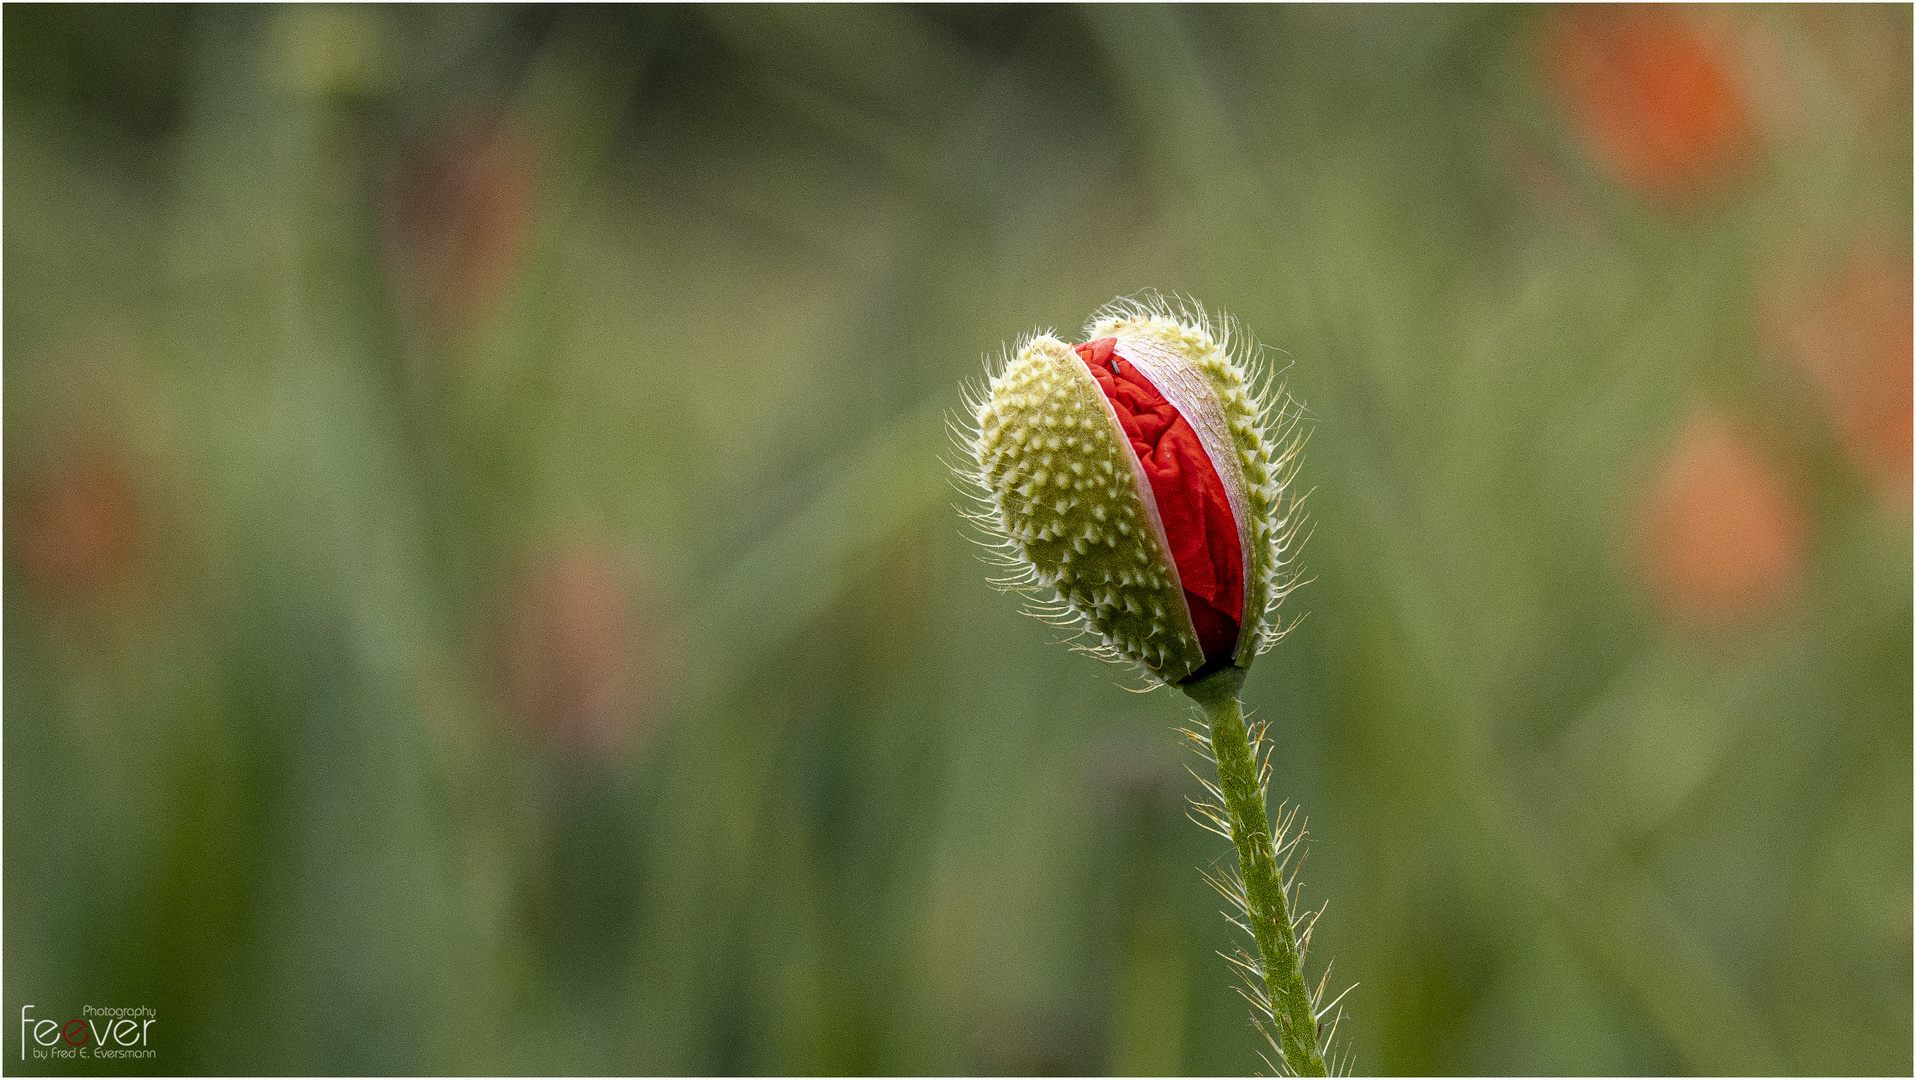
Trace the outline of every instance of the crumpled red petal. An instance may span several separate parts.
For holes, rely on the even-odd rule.
[[[1116,353],[1116,337],[1074,346],[1112,405],[1150,483],[1203,652],[1207,670],[1229,665],[1235,654],[1243,615],[1244,573],[1238,530],[1221,478],[1191,425],[1140,370]]]

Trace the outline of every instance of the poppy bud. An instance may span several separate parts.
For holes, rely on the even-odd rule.
[[[1095,314],[1083,344],[1072,346],[1046,333],[1032,338],[990,380],[975,409],[969,449],[983,510],[975,516],[1017,575],[1000,585],[1024,591],[1055,590],[1056,602],[1036,612],[1082,629],[1098,642],[1089,651],[1143,668],[1158,680],[1177,685],[1231,666],[1245,667],[1279,635],[1268,617],[1294,582],[1286,552],[1296,532],[1287,482],[1301,439],[1287,439],[1293,417],[1271,406],[1258,385],[1255,343],[1232,349],[1233,326],[1212,324],[1201,308],[1181,310],[1153,296],[1141,302],[1118,300]]]

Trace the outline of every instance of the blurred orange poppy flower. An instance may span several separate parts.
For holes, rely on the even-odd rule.
[[[1645,198],[1669,206],[1693,201],[1725,181],[1752,145],[1752,121],[1726,50],[1684,13],[1644,5],[1570,5],[1553,12],[1542,36],[1540,56],[1547,79],[1558,96],[1587,151],[1620,182]]]
[[[29,584],[49,599],[68,602],[89,601],[115,592],[130,580],[144,550],[147,528],[137,483],[125,453],[112,441],[96,438],[71,447],[64,457],[27,482],[27,492],[9,535]]]
[[[616,758],[653,718],[663,681],[664,650],[661,631],[636,601],[634,583],[614,555],[594,544],[575,543],[544,552],[517,575],[496,639],[495,681],[514,720],[533,735],[571,753],[607,761]]]
[[[388,244],[406,303],[437,333],[450,336],[467,331],[498,308],[516,278],[530,236],[537,193],[537,179],[532,142],[515,125],[504,122],[467,125],[417,151],[402,167],[387,204]]]
[[[1866,247],[1853,254],[1832,283],[1789,307],[1783,319],[1782,339],[1790,355],[1817,388],[1847,455],[1892,504],[1909,507],[1912,479],[1912,335],[1916,328],[1912,312],[1912,268],[1907,258],[1897,258],[1879,248]]]
[[[1633,514],[1636,565],[1653,602],[1677,623],[1721,624],[1745,621],[1762,613],[1793,588],[1803,572],[1806,515],[1783,470],[1734,425],[1707,409],[1692,416],[1655,469]]]

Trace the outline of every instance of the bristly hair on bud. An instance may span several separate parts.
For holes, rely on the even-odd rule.
[[[1184,684],[1227,667],[1245,667],[1286,633],[1276,608],[1298,582],[1294,560],[1303,519],[1292,482],[1303,441],[1302,412],[1276,383],[1261,346],[1231,317],[1212,318],[1196,301],[1148,293],[1107,303],[1092,316],[1080,345],[1069,345],[1048,331],[1029,335],[990,368],[986,384],[967,388],[966,415],[953,429],[963,457],[953,469],[976,505],[965,515],[981,529],[991,559],[1008,572],[992,584],[1028,596],[1030,614],[1075,633],[1074,647],[1139,671],[1150,686]]]

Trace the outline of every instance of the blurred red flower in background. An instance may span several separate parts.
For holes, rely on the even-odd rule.
[[[404,164],[387,200],[388,245],[405,300],[431,329],[445,336],[467,331],[497,309],[515,280],[529,237],[537,195],[535,156],[530,140],[510,122],[468,123],[437,143],[426,146]]]
[[[1752,124],[1725,47],[1685,13],[1659,7],[1635,5],[1569,5],[1553,12],[1542,36],[1541,58],[1547,79],[1563,103],[1587,151],[1619,181],[1643,197],[1669,206],[1690,202],[1724,182],[1751,145]]]
[[[147,531],[137,483],[125,452],[111,440],[95,437],[73,445],[25,483],[26,492],[8,528],[15,552],[30,585],[55,602],[83,602],[107,597],[130,583],[144,550]]]
[[[1866,247],[1853,254],[1833,282],[1785,306],[1781,331],[1785,348],[1817,388],[1847,455],[1892,506],[1910,506],[1912,477],[1912,337],[1916,327],[1912,304],[1912,267],[1907,258],[1895,258],[1879,248]]]
[[[515,723],[567,751],[602,760],[614,759],[653,718],[665,680],[662,637],[656,624],[635,602],[635,585],[611,554],[596,546],[577,544],[548,551],[534,559],[514,581],[496,643],[496,681]]]
[[[1735,426],[1708,410],[1693,414],[1655,469],[1632,514],[1636,563],[1653,602],[1675,621],[1694,624],[1720,624],[1744,621],[1762,613],[1793,588],[1801,575],[1805,549],[1805,514],[1783,471]]]

